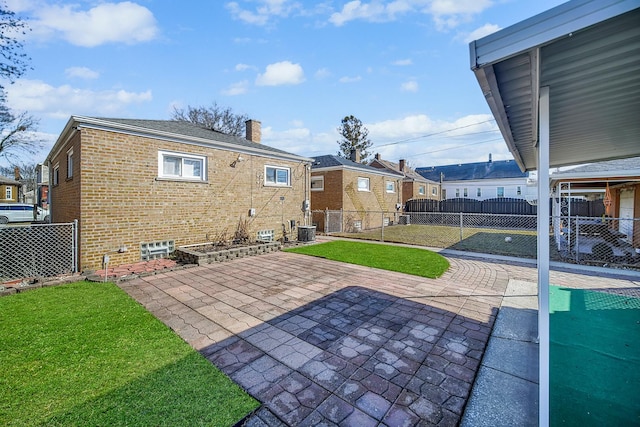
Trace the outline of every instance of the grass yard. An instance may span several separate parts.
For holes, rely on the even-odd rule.
[[[384,228],[384,241],[389,242],[410,244],[422,246],[444,248],[481,253],[519,257],[535,259],[537,255],[537,239],[535,230],[518,230],[483,228],[464,227],[461,236],[460,227],[436,225],[412,225],[395,225]],[[382,236],[381,228],[355,233],[337,233],[333,235],[366,240],[380,240]],[[551,258],[555,260],[562,260],[552,239],[550,247]],[[507,237],[511,238],[509,242],[505,241]]]
[[[116,286],[110,283],[78,283],[40,289],[0,298],[0,417],[4,426],[64,425],[155,425],[205,425],[216,426],[233,425],[258,406],[256,402],[175,334]]]
[[[292,252],[320,257],[332,260],[382,269],[431,278],[440,277],[449,267],[449,262],[439,254],[424,249],[371,243],[336,240],[336,241],[287,249],[288,252]]]

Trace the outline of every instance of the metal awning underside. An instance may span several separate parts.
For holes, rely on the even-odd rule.
[[[522,170],[537,170],[538,92],[540,87],[548,86],[550,95],[550,166],[554,167],[630,157],[640,156],[640,0],[574,0],[471,43],[471,65],[509,149]]]

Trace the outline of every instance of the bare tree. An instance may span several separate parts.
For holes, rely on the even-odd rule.
[[[367,163],[369,155],[372,154],[367,151],[372,146],[372,142],[368,137],[369,130],[363,126],[362,122],[353,115],[349,115],[344,117],[341,122],[341,126],[337,128],[338,132],[342,135],[342,140],[337,141],[340,149],[337,155],[349,159],[352,150],[356,149],[360,151],[360,159],[361,163]]]
[[[19,177],[18,181],[24,185],[25,191],[32,191],[36,189],[37,171],[37,163],[26,163],[22,162],[20,163],[14,163],[9,166],[4,167],[0,167],[0,176],[3,176],[11,178],[15,178],[16,167],[19,172]]]
[[[42,141],[35,139],[34,134],[38,121],[26,113],[14,114],[6,104],[6,96],[3,85],[0,81],[0,156],[10,160],[19,157],[17,153],[35,154],[42,146]],[[3,1],[0,5],[0,79],[8,81],[12,83],[22,76],[28,68],[29,59],[23,51],[23,44],[16,36],[20,34],[25,34],[28,29],[26,23],[16,17],[14,12],[8,10]]]
[[[212,129],[226,134],[238,136],[244,136],[245,128],[245,123],[249,118],[247,115],[234,113],[231,108],[224,108],[219,106],[215,102],[209,107],[196,107],[188,106],[186,110],[175,108],[172,117],[173,120],[184,121],[200,125],[209,129]]]

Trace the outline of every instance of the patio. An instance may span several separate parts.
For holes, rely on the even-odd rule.
[[[420,422],[430,425],[459,425],[480,366],[497,314],[510,283],[536,282],[536,269],[532,265],[499,263],[484,259],[447,255],[452,267],[440,279],[427,279],[282,252],[257,257],[163,273],[120,283],[121,287],[262,403],[263,407],[247,421],[247,425],[415,425]],[[593,278],[568,272],[551,272],[552,283],[568,287],[588,287]],[[599,279],[599,286],[618,287],[638,286],[629,280]],[[473,409],[482,412],[482,402],[475,399]],[[488,369],[501,370],[500,365],[494,363]]]

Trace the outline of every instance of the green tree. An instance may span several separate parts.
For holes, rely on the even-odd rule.
[[[362,122],[353,115],[343,117],[341,124],[337,129],[343,138],[336,142],[338,142],[340,150],[337,155],[345,158],[350,159],[352,150],[360,150],[360,163],[367,163],[370,155],[372,154],[367,151],[372,146],[372,142],[368,137],[369,130],[363,126]]]
[[[200,125],[207,128],[230,135],[241,136],[245,136],[245,123],[249,118],[247,115],[234,113],[231,108],[224,108],[219,106],[215,102],[209,107],[196,107],[188,106],[186,110],[175,108],[172,116],[172,120],[184,121]]]
[[[6,102],[5,82],[13,83],[24,74],[28,67],[29,59],[23,51],[23,44],[16,36],[25,34],[28,30],[26,23],[16,17],[14,12],[9,11],[3,1],[0,5],[0,157],[7,159],[17,158],[19,152],[34,155],[42,146],[42,141],[35,138],[35,132],[37,125],[37,120],[25,112],[16,114],[11,111]]]

